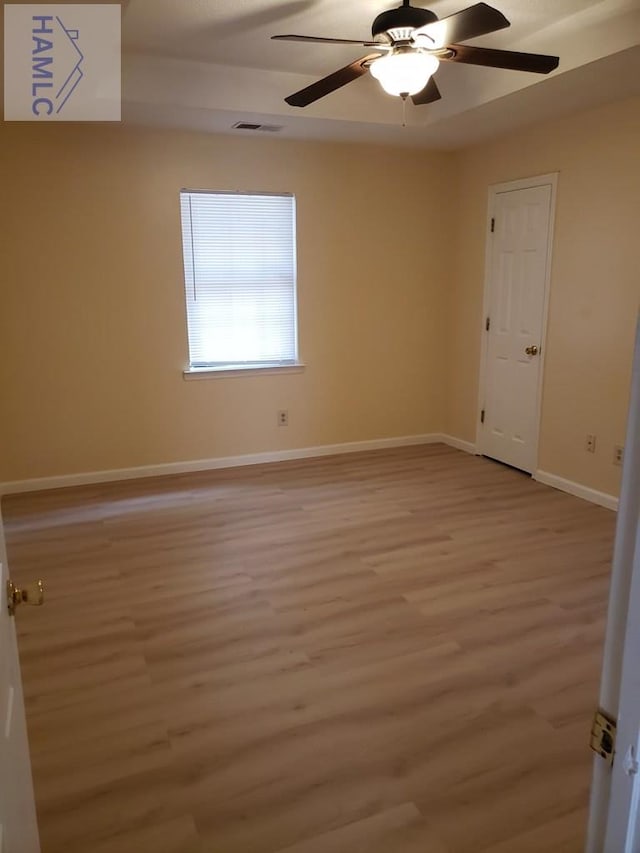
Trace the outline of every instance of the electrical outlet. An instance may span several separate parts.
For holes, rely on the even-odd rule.
[[[613,464],[621,466],[623,464],[624,450],[624,446],[615,445],[613,453]]]
[[[587,434],[586,439],[585,447],[586,451],[591,453],[595,453],[596,449],[596,436],[593,434]]]
[[[288,410],[279,410],[277,413],[277,420],[278,426],[284,427],[288,426]]]

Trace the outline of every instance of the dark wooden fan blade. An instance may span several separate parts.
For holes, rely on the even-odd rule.
[[[272,40],[277,40],[303,42],[338,44],[354,44],[363,45],[368,42],[355,40],[306,36],[290,34],[286,34],[284,35],[276,35],[271,37]]]
[[[415,105],[421,105],[431,103],[440,99],[441,99],[441,94],[432,76],[430,77],[428,82],[424,89],[412,96],[412,100]]]
[[[368,72],[365,63],[369,60],[379,57],[381,54],[370,54],[359,59],[303,89],[285,98],[286,103],[298,107],[304,107],[340,88]]]
[[[549,73],[559,66],[559,57],[554,56],[490,49],[455,44],[450,46],[455,53],[451,60],[457,62],[513,70],[545,74]]]
[[[430,46],[438,48],[456,42],[463,41],[499,30],[510,26],[510,22],[502,13],[485,3],[481,2],[452,15],[419,28],[412,33],[414,38],[418,35],[426,36],[433,41]]]

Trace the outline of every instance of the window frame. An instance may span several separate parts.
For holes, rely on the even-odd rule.
[[[227,378],[232,377],[302,372],[306,366],[300,358],[299,337],[299,314],[297,224],[297,199],[294,192],[197,189],[182,187],[178,196],[180,216],[181,246],[181,256],[183,275],[183,303],[185,310],[185,329],[187,349],[187,365],[182,372],[185,379]],[[182,195],[234,196],[280,198],[291,198],[293,207],[293,252],[292,256],[293,266],[293,330],[294,358],[281,361],[268,361],[226,362],[202,364],[194,364],[191,359],[191,347],[190,338],[187,270],[184,259],[185,253],[185,238],[182,214]]]

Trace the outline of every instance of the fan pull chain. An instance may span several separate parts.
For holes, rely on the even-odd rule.
[[[402,127],[406,127],[406,110],[407,96],[408,95],[405,94],[401,95],[402,101]]]

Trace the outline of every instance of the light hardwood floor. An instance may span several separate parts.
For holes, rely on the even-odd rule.
[[[440,445],[11,497],[3,501],[11,571],[18,581],[44,576],[48,595],[46,607],[19,612],[18,627],[43,853],[491,853],[581,853],[590,777],[589,726],[597,695],[615,515],[544,486],[508,468]]]

